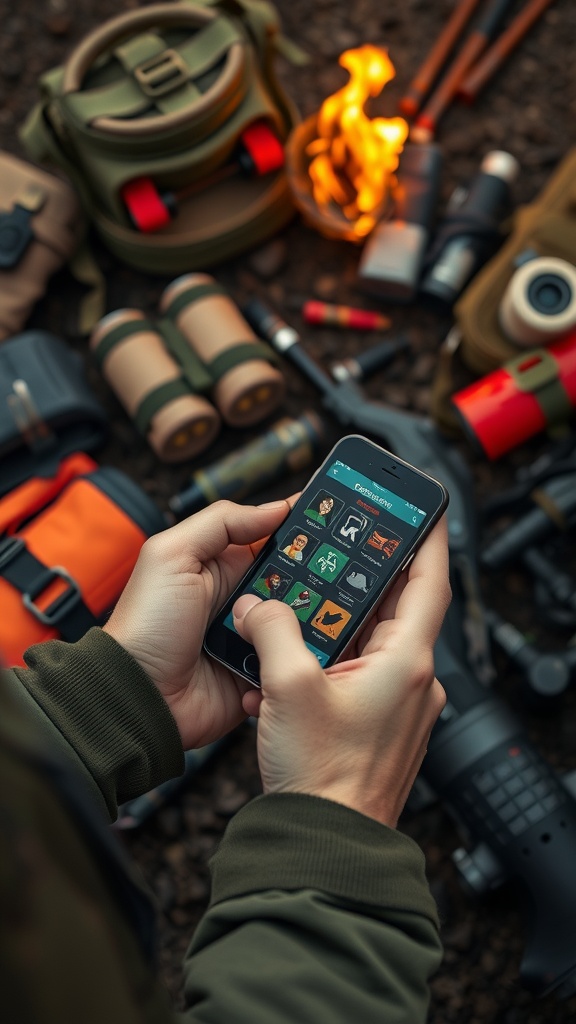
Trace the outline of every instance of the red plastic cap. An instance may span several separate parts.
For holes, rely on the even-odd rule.
[[[244,130],[241,137],[241,142],[251,162],[253,174],[260,176],[278,170],[284,165],[285,157],[283,145],[264,121],[257,121]]]
[[[126,183],[121,190],[121,196],[133,224],[136,229],[144,233],[154,232],[169,223],[171,218],[170,211],[163,201],[160,194],[150,178],[139,178]]]

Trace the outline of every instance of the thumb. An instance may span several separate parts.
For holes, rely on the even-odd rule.
[[[313,674],[323,675],[316,657],[305,645],[297,616],[291,608],[279,601],[263,601],[248,593],[238,598],[233,607],[234,626],[241,636],[255,648],[260,664],[260,678],[263,691],[273,694],[279,685],[285,690]]]
[[[197,572],[201,564],[211,558],[218,557],[230,545],[253,545],[276,530],[291,509],[287,500],[281,500],[258,506],[242,506],[226,500],[218,501],[150,539],[144,547],[144,557],[152,551],[158,564],[183,563],[188,571]]]

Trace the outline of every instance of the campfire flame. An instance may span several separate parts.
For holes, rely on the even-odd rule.
[[[350,80],[344,87],[324,101],[317,116],[318,137],[305,148],[310,161],[308,171],[312,184],[313,197],[319,208],[337,204],[349,221],[352,235],[359,239],[364,237],[373,229],[383,208],[387,202],[394,175],[409,129],[407,122],[402,117],[370,119],[363,109],[369,98],[378,96],[386,83],[394,77],[395,69],[385,50],[368,44],[356,49],[345,51],[338,61],[350,74]]]

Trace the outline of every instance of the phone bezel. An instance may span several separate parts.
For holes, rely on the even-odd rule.
[[[427,518],[423,526],[410,541],[407,549],[390,575],[367,601],[363,613],[343,645],[337,644],[325,667],[335,664],[344,658],[365,623],[414,556],[415,552],[447,507],[449,495],[442,483],[362,435],[350,434],[338,440],[305,485],[298,499],[242,578],[238,585],[211,622],[204,639],[204,650],[215,660],[256,687],[260,686],[258,677],[245,668],[248,659],[252,659],[252,665],[258,665],[254,649],[225,625],[225,620],[236,599],[244,589],[247,578],[266,563],[278,548],[278,539],[288,518],[296,511],[305,509],[313,491],[318,488],[318,480],[336,459],[341,461],[355,470],[394,492],[404,500],[426,510]],[[218,646],[225,648],[227,657],[215,651]],[[230,648],[235,658],[229,656]]]

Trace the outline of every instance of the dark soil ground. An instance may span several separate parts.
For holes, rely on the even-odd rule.
[[[576,1019],[576,1000],[536,999],[519,983],[519,966],[527,943],[522,900],[509,885],[486,899],[476,900],[463,890],[450,854],[463,843],[444,807],[436,803],[420,811],[406,811],[400,826],[416,838],[426,853],[430,880],[442,914],[445,960],[432,985],[430,1024],[568,1024]],[[444,155],[441,209],[456,185],[470,178],[489,149],[508,149],[521,163],[521,174],[513,189],[515,205],[533,200],[573,141],[576,112],[576,7],[573,0],[556,0],[472,108],[455,104],[443,119],[438,136]],[[182,792],[138,829],[121,834],[159,901],[161,964],[168,985],[178,1003],[180,959],[208,898],[208,861],[230,817],[260,789],[255,752],[255,729],[247,722],[188,783]],[[453,6],[451,0],[411,0],[383,5],[373,0],[278,1],[284,32],[307,51],[311,62],[295,69],[280,59],[279,74],[304,117],[317,111],[322,101],[347,80],[337,61],[341,52],[368,42],[387,47],[398,73],[378,111],[390,115]],[[307,349],[323,363],[361,353],[368,343],[362,333],[307,327],[301,317],[302,302],[313,297],[368,307],[375,305],[357,292],[355,280],[359,248],[322,238],[296,218],[266,252],[250,252],[212,271],[240,304],[250,293],[267,297],[300,332]],[[135,0],[18,0],[17,5],[0,0],[0,147],[24,157],[16,131],[36,99],[38,75],[61,62],[86,32],[122,9],[137,7]],[[225,429],[210,452],[195,462],[172,468],[161,463],[138,435],[106,385],[86,359],[91,382],[110,415],[110,438],[97,456],[102,463],[122,468],[166,510],[169,497],[188,482],[191,472],[258,435],[263,427],[240,433]],[[439,346],[452,322],[418,306],[382,307],[393,319],[393,327],[409,332],[413,351],[368,382],[368,394],[393,405],[427,414]],[[497,690],[519,717],[533,743],[561,774],[576,769],[576,699],[570,689],[559,707],[544,713],[527,702],[522,676],[495,651]],[[528,576],[517,568],[483,580],[486,602],[519,627],[543,651],[565,650],[573,628],[556,628],[541,615]],[[119,265],[108,253],[97,250],[108,280],[107,309],[133,305],[151,313],[168,279],[149,277]],[[75,329],[79,289],[63,270],[33,315],[30,324],[48,328],[85,353],[87,346]],[[478,503],[514,483],[516,470],[548,450],[549,441],[540,437],[493,465],[482,461],[462,442],[457,442],[473,470]],[[287,364],[288,393],[280,413],[294,415],[321,405],[312,386]],[[306,472],[257,492],[253,500],[267,500],[302,486]],[[341,432],[335,423],[326,419],[325,450]],[[564,541],[556,555],[570,565],[570,547]]]

